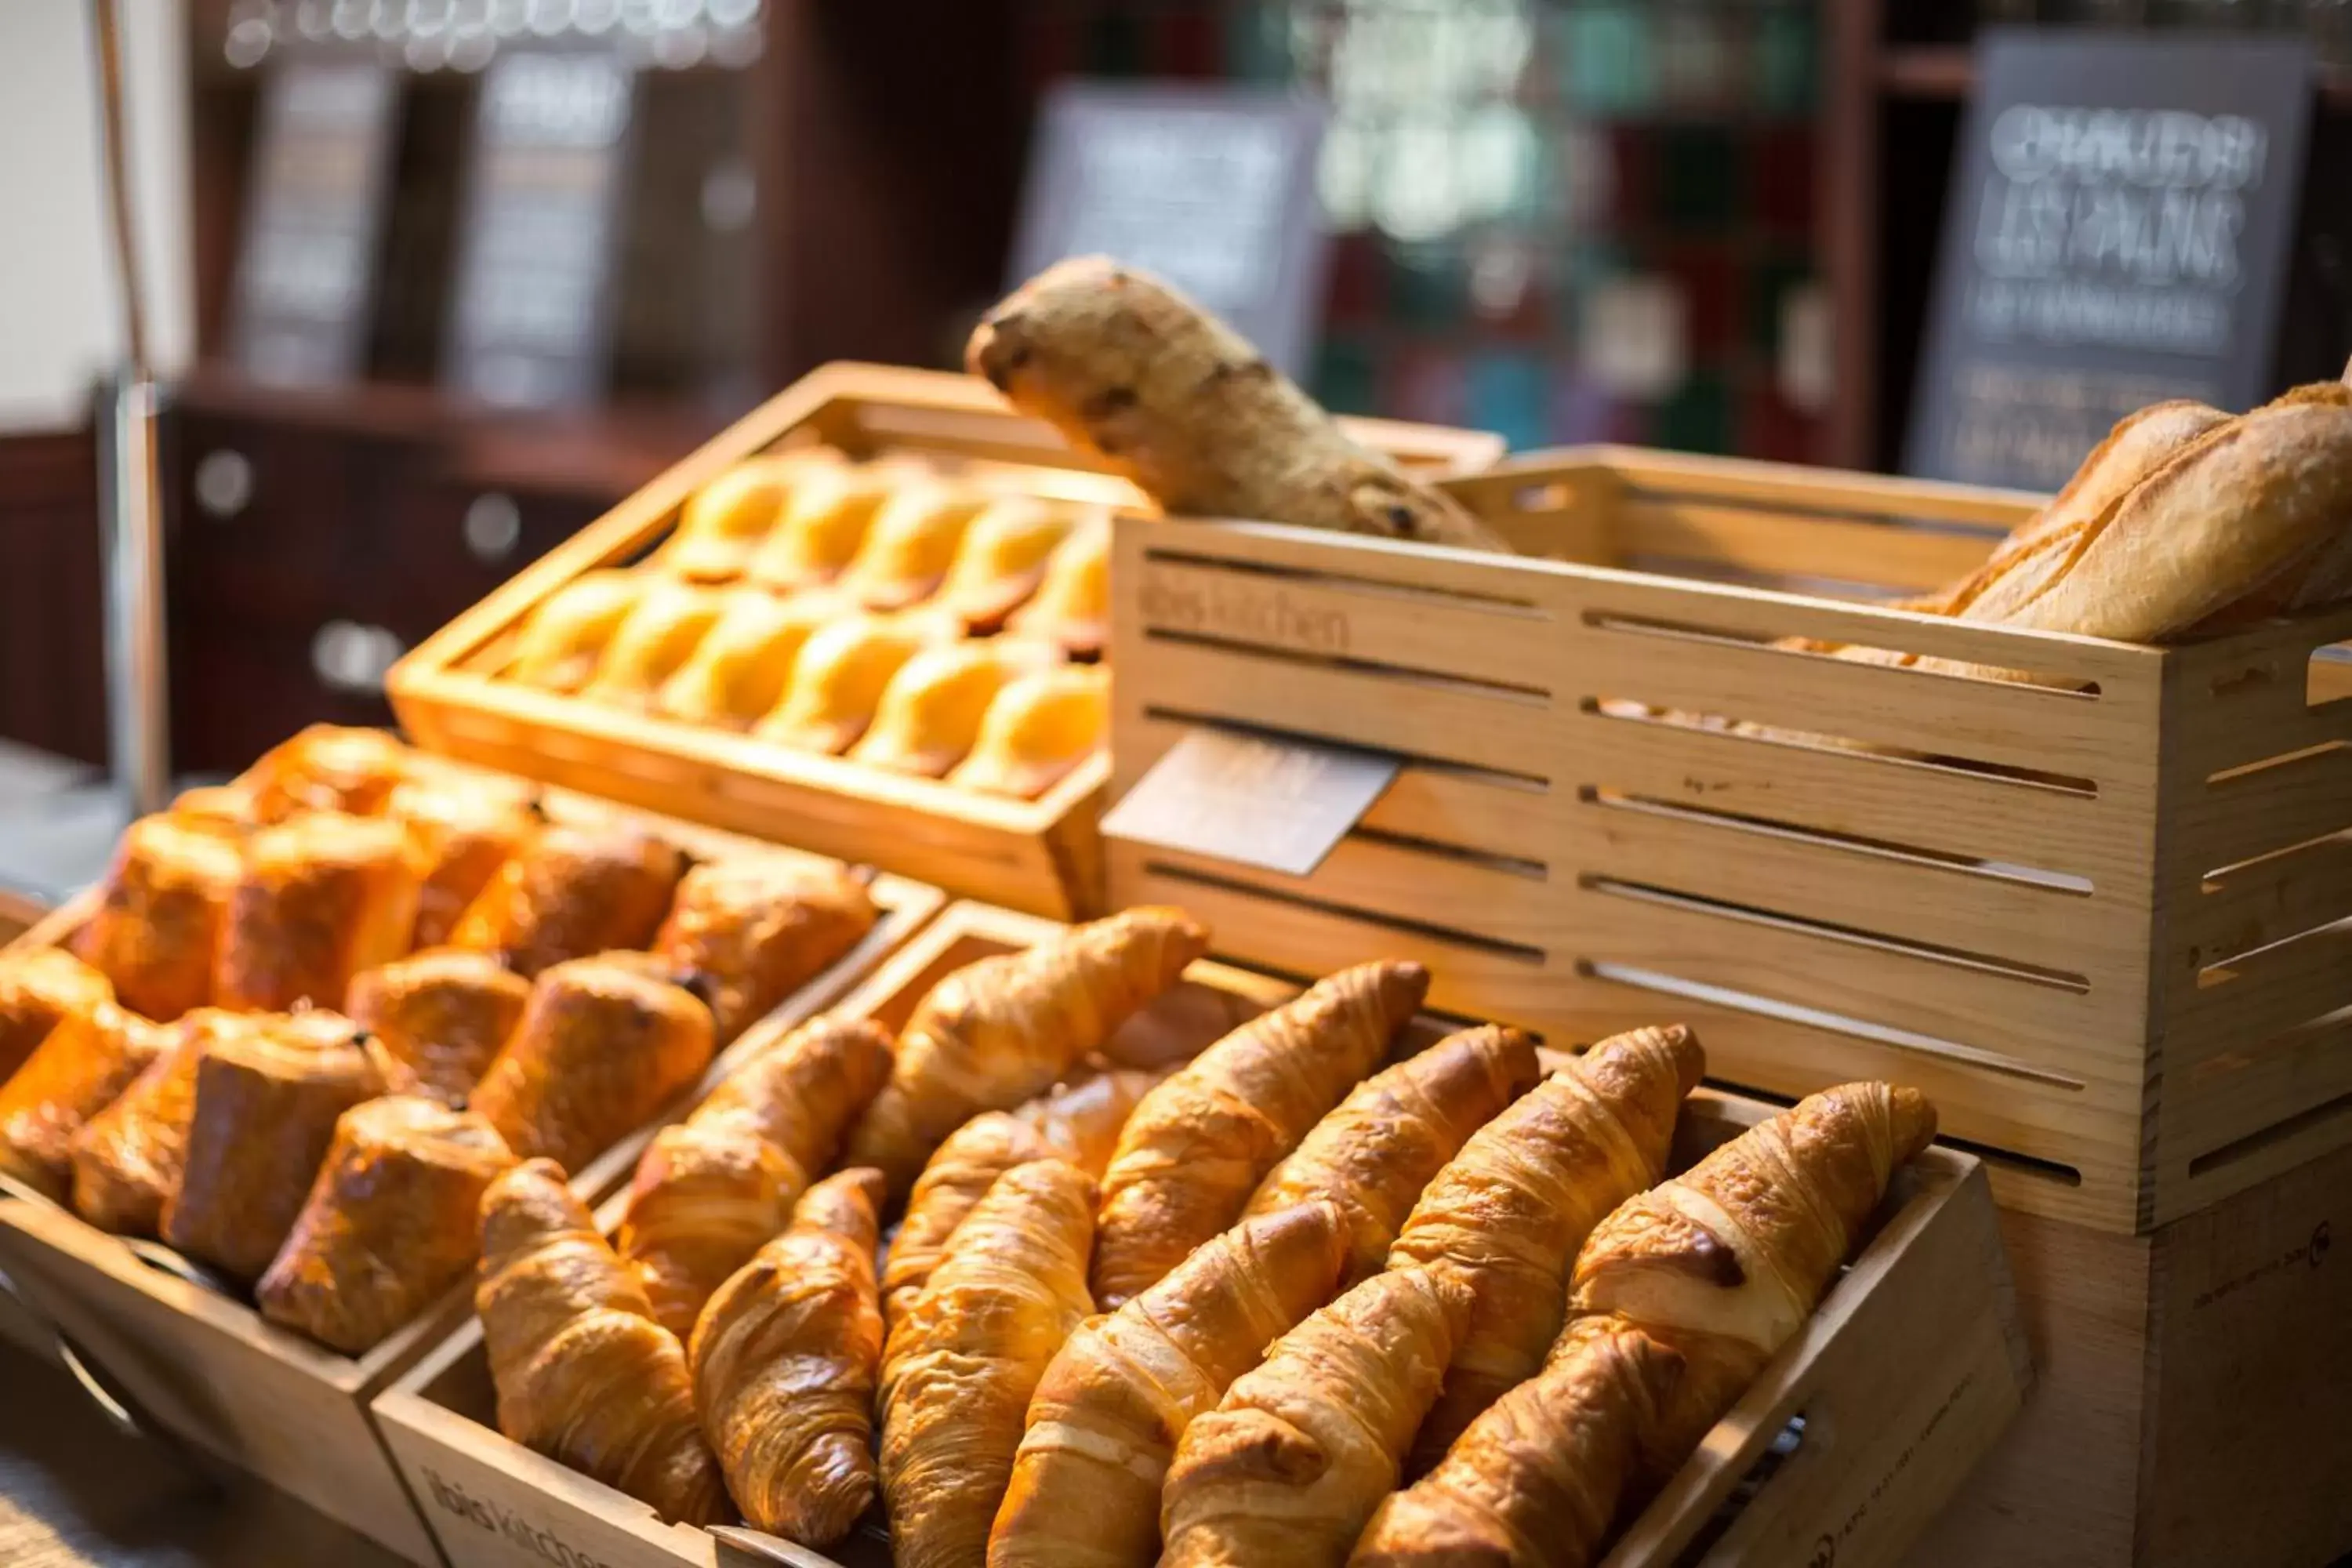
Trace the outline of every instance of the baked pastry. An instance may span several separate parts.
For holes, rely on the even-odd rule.
[[[1061,1162],[1041,1161],[1017,1167],[998,1180],[959,1230],[952,1253],[887,1338],[882,1372],[880,1464],[897,1568],[964,1568],[983,1559],[992,1521],[1003,1498],[1032,1394],[1054,1354],[1090,1310],[1084,1274],[1094,1215],[1095,1183]]]
[[[924,996],[901,1033],[891,1079],[856,1128],[847,1154],[848,1163],[880,1167],[896,1193],[905,1192],[940,1142],[977,1111],[1012,1107],[1051,1086],[1107,1039],[1124,1020],[1178,981],[1186,966],[1206,952],[1208,932],[1180,910],[1146,906],[1078,927],[1025,951],[979,960],[943,978]]]
[[[1096,512],[1076,525],[1049,557],[1034,597],[1010,618],[1009,626],[1016,634],[1056,643],[1074,658],[1092,658],[1104,653],[1109,636],[1109,558],[1113,537],[1111,518]]]
[[[968,525],[937,596],[942,606],[969,632],[985,635],[1002,627],[1007,616],[1036,591],[1049,557],[1071,531],[1074,520],[1070,510],[1033,497],[1006,495],[989,501]]]
[[[104,975],[61,947],[21,947],[0,952],[0,1084],[13,1075],[62,1021],[115,1000],[113,987]]]
[[[257,831],[244,844],[242,872],[227,906],[212,990],[220,1006],[247,1011],[283,1011],[303,1003],[340,1009],[353,974],[405,954],[415,925],[420,884],[406,827],[394,819],[315,812]]]
[[[879,912],[868,890],[872,873],[831,863],[795,862],[778,857],[696,866],[678,882],[670,910],[651,942],[651,951],[704,979],[719,1043],[725,1045],[855,948],[873,928]]]
[[[784,599],[759,588],[740,587],[727,593],[719,616],[686,661],[662,686],[654,703],[659,711],[684,721],[738,731],[746,730],[780,702],[803,645],[813,634],[838,614],[838,606],[814,595]]]
[[[648,586],[617,628],[582,695],[593,700],[640,710],[651,708],[661,687],[686,661],[718,618],[727,595],[704,585],[663,581]]]
[[[855,761],[929,778],[944,775],[969,752],[977,739],[986,712],[1004,684],[1024,671],[1048,668],[1060,660],[1057,653],[1042,644],[997,639],[944,644],[920,650],[901,667],[885,689],[871,725],[847,754]]]
[[[661,925],[688,862],[677,847],[657,836],[624,823],[551,826],[500,868],[459,920],[449,939],[451,945],[488,952],[527,978],[558,963],[614,950],[645,948]]]
[[[248,790],[238,783],[199,786],[182,791],[173,801],[166,815],[184,826],[236,838],[258,825],[254,799]]]
[[[393,735],[376,729],[313,724],[268,751],[252,765],[236,786],[245,796],[245,816],[254,824],[274,824],[304,813],[329,812],[372,817],[388,811],[400,784],[407,777],[413,753]]]
[[[1257,1365],[1265,1350],[1332,1297],[1346,1251],[1345,1222],[1333,1205],[1314,1203],[1253,1217],[1201,1247],[1165,1279],[1114,1312],[1083,1323],[1053,1359],[1030,1402],[1027,1425],[989,1542],[988,1568],[1148,1568],[1160,1558],[1161,1487],[1180,1440],[1192,1419],[1214,1408],[1235,1378]]]
[[[1381,1269],[1390,1247],[1428,1182],[1459,1152],[1466,1140],[1537,1082],[1538,1071],[1532,1039],[1514,1029],[1486,1025],[1451,1036],[1358,1085],[1260,1184],[1244,1211],[1244,1216],[1273,1213],[1317,1200],[1334,1203],[1345,1217],[1349,1248],[1345,1281],[1349,1286]]]
[[[1633,1030],[1597,1044],[1480,1128],[1425,1188],[1389,1253],[1389,1267],[1423,1266],[1459,1273],[1473,1289],[1474,1310],[1407,1465],[1417,1475],[1437,1461],[1478,1413],[1535,1372],[1561,1327],[1569,1268],[1587,1235],[1612,1208],[1661,1179],[1683,1100],[1704,1074],[1704,1053],[1687,1027]]]
[[[383,1060],[348,1017],[316,1009],[275,1019],[253,1029],[219,1031],[208,1039],[198,1061],[181,1183],[163,1205],[161,1234],[167,1243],[242,1281],[255,1280],[266,1270],[292,1227],[345,1110],[385,1093],[388,1084]]]
[[[863,616],[849,616],[830,622],[803,643],[782,701],[754,726],[754,734],[789,746],[826,753],[839,753],[856,742],[872,721],[883,692],[894,676],[925,644],[925,634],[915,626]]]
[[[1432,1399],[1468,1312],[1471,1292],[1458,1279],[1442,1272],[1409,1268],[1374,1275],[1274,1342],[1263,1363],[1237,1377],[1214,1410],[1196,1416],[1185,1428],[1167,1477],[1162,1510],[1165,1568],[1215,1564],[1280,1564],[1286,1568],[1339,1568],[1375,1510],[1397,1484],[1401,1457]]]
[[[551,1162],[532,1159],[496,1177],[481,1200],[480,1263],[476,1301],[497,1399],[497,1424],[507,1436],[646,1503],[664,1520],[699,1526],[730,1518],[723,1478],[699,1428],[685,1353],[675,1336],[653,1321],[641,1290],[597,1231],[586,1209]]]
[[[877,510],[892,491],[893,474],[878,466],[845,464],[814,471],[795,486],[778,525],[749,559],[745,574],[753,584],[778,593],[791,593],[831,583],[855,559]]]
[[[831,451],[814,450],[747,458],[704,485],[681,506],[677,528],[656,556],[659,566],[689,583],[717,584],[733,581],[743,574],[751,552],[780,522],[797,483],[815,468],[839,461]]]
[[[390,814],[407,824],[419,873],[417,910],[409,945],[418,950],[446,943],[467,908],[500,868],[534,838],[546,821],[534,793],[520,780],[452,771],[427,771],[403,783],[394,795]]]
[[[689,1351],[694,1386],[704,1430],[748,1524],[813,1548],[824,1548],[845,1535],[875,1498],[878,1477],[872,1451],[873,1415],[884,1333],[874,1268],[883,1182],[878,1172],[862,1168],[841,1172],[814,1185],[795,1207],[790,1226],[719,1288],[695,1328]]]
[[[100,1001],[65,1016],[0,1089],[0,1171],[58,1203],[68,1201],[73,1176],[73,1142],[85,1125],[114,1101],[164,1049],[163,1032],[110,1002]]]
[[[242,872],[237,842],[164,815],[132,821],[119,842],[96,909],[68,941],[73,953],[108,977],[121,1005],[147,1018],[164,1023],[210,1001],[226,905]]]
[[[1108,672],[1100,666],[1069,666],[1034,671],[1007,682],[988,708],[970,754],[948,776],[948,782],[963,788],[1026,799],[1038,797],[1102,746],[1108,724]]]
[[[350,1014],[413,1078],[413,1091],[454,1107],[464,1105],[478,1079],[513,1033],[530,991],[530,983],[503,967],[490,954],[447,947],[421,952],[358,974],[350,987]]]
[[[780,1148],[806,1173],[831,1170],[851,1127],[890,1075],[893,1048],[888,1031],[870,1020],[823,1015],[758,1050],[726,1074],[695,1110],[693,1121],[746,1126]]]
[[[589,683],[616,632],[648,586],[650,578],[625,569],[609,568],[587,572],[554,592],[535,608],[520,628],[505,676],[520,683],[561,693],[578,692]]]
[[[484,1119],[422,1098],[397,1095],[373,1099],[345,1111],[335,1124],[331,1143],[288,1237],[255,1289],[261,1315],[352,1356],[362,1355],[463,1279],[477,1255],[478,1206],[490,1181],[518,1162]]]
[[[163,1047],[119,1096],[82,1126],[72,1142],[72,1205],[76,1213],[100,1229],[131,1237],[159,1235],[164,1204],[180,1186],[194,1100],[197,1067],[210,1042],[227,1034],[248,1032],[268,1026],[268,1018],[199,1007],[164,1028]]]
[[[1243,1025],[1150,1092],[1128,1121],[1103,1182],[1100,1228],[1090,1279],[1099,1308],[1111,1310],[1155,1283],[1197,1246],[1234,1223],[1260,1182],[1387,1055],[1392,1039],[1421,1006],[1430,980],[1423,965],[1406,961],[1376,961],[1339,971],[1297,998]]]
[[[905,609],[933,595],[957,553],[965,529],[985,503],[986,495],[968,486],[935,479],[920,479],[898,485],[877,510],[856,552],[835,584],[844,597],[870,610],[883,612]]]
[[[469,1101],[520,1159],[549,1158],[567,1173],[576,1173],[625,1135],[646,1123],[698,1079],[715,1051],[710,1013],[692,994],[627,963],[593,957],[558,963],[538,976],[515,1031],[478,1080]]]

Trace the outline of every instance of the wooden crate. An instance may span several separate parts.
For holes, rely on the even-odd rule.
[[[1828,1541],[1841,1567],[1895,1562],[2013,1416],[2029,1377],[1986,1177],[1974,1158],[1938,1148],[1899,1177],[1880,1229],[1811,1321],[1610,1555],[1608,1568],[1674,1563],[1696,1544],[1706,1563],[1800,1562]],[[661,1524],[646,1506],[502,1437],[490,1423],[493,1398],[478,1322],[470,1322],[375,1400],[375,1417],[453,1568],[541,1568],[549,1560],[633,1568],[740,1561],[710,1531]],[[973,959],[1032,943],[1055,927],[980,906],[959,904],[875,973],[842,1007],[898,1023],[936,978]],[[1114,1053],[1136,1060],[1189,1052],[1244,1017],[1296,994],[1293,985],[1211,962],[1191,968],[1186,985],[1123,1031]],[[1750,1100],[1703,1092],[1685,1119],[1675,1158],[1685,1163],[1775,1110]],[[772,1561],[819,1568],[834,1560],[751,1531],[728,1531],[727,1539]],[[887,1568],[887,1543],[869,1526],[840,1550],[849,1568]],[[1806,1423],[1793,1452],[1768,1457],[1771,1450],[1801,1413]],[[617,1198],[598,1217],[610,1231],[621,1219]],[[1439,1026],[1424,1020],[1415,1038],[1424,1044]],[[1739,1501],[1733,1495],[1753,1475],[1761,1481]]]
[[[1137,507],[1141,494],[1066,445],[1049,426],[1014,415],[986,384],[966,375],[838,363],[820,368],[753,411],[412,651],[388,675],[387,692],[403,724],[424,746],[594,794],[885,867],[968,896],[1060,919],[1099,913],[1103,886],[1097,824],[1108,761],[1092,758],[1033,802],[999,797],[729,732],[632,712],[496,679],[518,626],[542,600],[588,570],[635,561],[668,535],[683,500],[727,468],[780,445],[826,444],[857,457],[918,452],[1009,478],[1040,494]],[[1500,457],[1499,437],[1377,420],[1349,421],[1358,437],[1432,472],[1462,471]]]
[[[2170,650],[1970,625],[1829,595],[1906,594],[1962,574],[2033,502],[2021,494],[1600,447],[1517,459],[1448,486],[1528,553],[1503,558],[1263,525],[1118,526],[1114,565],[1114,799],[1192,727],[1220,726],[1354,743],[1403,755],[1398,780],[1313,875],[1295,879],[1121,841],[1107,846],[1114,903],[1180,901],[1215,925],[1218,953],[1303,974],[1388,951],[1423,958],[1438,976],[1432,1005],[1586,1040],[1671,1009],[1700,1026],[1723,1083],[1788,1096],[1864,1076],[1913,1082],[1937,1099],[1948,1135],[1989,1157],[2002,1204],[2119,1232],[2146,1231],[2352,1140],[2352,679],[2314,652],[2352,636],[2352,607]],[[1800,637],[2042,673],[2023,684],[1874,666],[1776,645]]]
[[[416,1563],[438,1559],[365,1414],[370,1399],[469,1315],[470,1286],[461,1286],[362,1357],[346,1357],[266,1321],[252,1307],[169,1270],[173,1255],[156,1244],[125,1242],[15,1184],[0,1182],[0,1268],[46,1321],[34,1342],[59,1332],[160,1425],[242,1467]],[[838,999],[931,919],[946,901],[936,889],[886,874],[872,885],[882,918],[855,949],[732,1043],[673,1115],[700,1098],[728,1068]],[[815,860],[804,853],[551,789],[542,802],[553,821],[583,822],[621,817],[648,825],[704,858],[752,855]],[[573,1189],[593,1202],[625,1181],[650,1131],[625,1139],[574,1175]],[[94,892],[67,905],[18,939],[25,944],[62,942],[89,913]]]

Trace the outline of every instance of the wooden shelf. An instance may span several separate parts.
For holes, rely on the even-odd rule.
[[[1898,45],[1881,48],[1875,75],[1881,89],[1887,97],[1921,101],[1960,101],[1973,90],[1975,76],[1973,49],[1968,45]],[[2322,106],[2334,112],[2352,112],[2352,71],[2341,67],[2321,67],[2316,88]]]

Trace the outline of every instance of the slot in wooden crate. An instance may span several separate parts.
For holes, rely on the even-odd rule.
[[[420,645],[390,671],[386,689],[404,727],[429,750],[849,859],[866,859],[961,894],[1058,919],[1098,913],[1103,894],[1098,819],[1108,760],[1094,757],[1033,801],[999,797],[761,740],[522,687],[496,678],[520,624],[547,597],[588,570],[636,561],[669,533],[682,502],[710,479],[743,459],[781,446],[827,445],[857,458],[914,452],[1012,482],[1041,495],[1137,507],[1142,495],[1042,423],[1015,415],[986,384],[965,375],[845,363],[822,366],[748,415]],[[1500,457],[1499,437],[1388,421],[1349,421],[1357,437],[1430,472],[1463,471]]]
[[[1843,1568],[1895,1562],[2012,1418],[2030,1378],[1987,1181],[1974,1158],[1936,1148],[1900,1174],[1875,1234],[1807,1325],[1612,1551],[1603,1567],[1801,1561],[1829,1540]],[[806,1568],[887,1568],[888,1544],[870,1521],[833,1558],[751,1532],[713,1533],[660,1522],[646,1506],[504,1438],[492,1425],[492,1394],[478,1322],[469,1322],[375,1400],[375,1417],[453,1568],[541,1568],[551,1557],[632,1568],[767,1560]],[[899,1024],[937,978],[974,959],[1034,943],[1055,927],[979,905],[957,904],[862,984],[839,1010]],[[1295,986],[1216,963],[1191,968],[1185,984],[1123,1029],[1112,1053],[1133,1061],[1188,1054],[1244,1018],[1295,994]],[[1675,1157],[1679,1168],[1777,1108],[1703,1090],[1684,1118]],[[598,1216],[608,1232],[619,1224],[623,1200],[616,1196]],[[1425,1045],[1443,1026],[1423,1019],[1412,1038]]]
[[[1123,841],[1106,846],[1114,903],[1184,902],[1214,924],[1221,956],[1303,974],[1386,952],[1423,958],[1438,976],[1432,1005],[1585,1041],[1668,1009],[1700,1025],[1723,1083],[1790,1097],[1854,1077],[1912,1082],[1936,1098],[1948,1135],[1990,1157],[2002,1203],[2116,1231],[2147,1230],[2352,1140],[2352,668],[2320,654],[2352,637],[2347,608],[2169,650],[1969,624],[1885,607],[1883,600],[1961,576],[2035,503],[2021,494],[1601,447],[1516,459],[1447,486],[1528,553],[1504,558],[1236,521],[1156,529],[1120,520],[1114,563],[1114,799],[1189,730],[1203,725],[1358,744],[1404,757],[1398,779],[1314,874],[1296,879]],[[1872,665],[1788,645],[1801,637],[2030,673],[2018,682]]]

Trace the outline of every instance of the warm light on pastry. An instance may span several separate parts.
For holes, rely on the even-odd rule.
[[[138,819],[124,831],[100,890],[98,907],[68,941],[72,952],[109,978],[121,1005],[148,1018],[165,1023],[212,999],[215,969],[229,900],[242,871],[238,842],[164,815]]]
[[[589,683],[614,635],[646,590],[648,580],[626,569],[590,571],[558,590],[534,610],[521,629],[505,676],[519,682],[557,692],[577,692]]]
[[[1098,666],[1071,666],[1032,672],[1005,684],[990,705],[970,754],[947,776],[950,784],[988,793],[1030,799],[1041,795],[1099,749],[1108,728],[1109,714],[1109,671]]]
[[[1097,512],[1076,524],[1048,558],[1034,596],[1010,617],[1010,628],[1019,634],[1055,642],[1075,657],[1094,657],[1105,651],[1109,637],[1109,562],[1112,531],[1109,516]]]
[[[785,600],[757,587],[730,591],[720,614],[688,658],[663,685],[656,698],[656,710],[675,719],[725,729],[744,730],[776,706],[789,683],[802,648],[813,634],[838,616],[838,605],[824,598],[806,595]]]
[[[943,606],[973,631],[992,631],[1038,589],[1047,560],[1074,527],[1073,510],[1033,497],[1007,495],[990,501],[970,523],[937,596]]]
[[[814,471],[795,487],[781,521],[747,562],[746,575],[751,584],[782,594],[826,584],[841,574],[858,552],[877,512],[891,494],[895,482],[890,473],[870,465],[843,465]]]
[[[616,631],[583,694],[592,700],[634,709],[650,708],[662,685],[686,663],[719,617],[729,597],[719,590],[697,584],[661,582],[646,589]]]
[[[878,616],[854,616],[827,625],[804,643],[783,700],[754,728],[757,735],[798,749],[836,754],[847,749],[869,726],[890,679],[925,644],[921,629]]]
[[[986,502],[985,494],[969,486],[937,480],[920,480],[898,485],[877,511],[856,554],[841,575],[837,587],[844,597],[870,610],[886,612],[906,608],[932,596],[954,560],[966,528]]]
[[[899,668],[884,691],[871,727],[848,753],[852,759],[895,771],[931,777],[943,776],[972,750],[988,710],[1003,686],[1022,673],[1050,668],[1060,661],[1058,653],[1044,645],[1010,639],[951,643],[922,649]]]
[[[284,1011],[302,1003],[340,1009],[353,975],[407,952],[415,924],[420,882],[407,826],[394,819],[314,812],[256,832],[244,843],[242,873],[228,903],[215,973],[213,998],[220,1006],[247,1011]]]
[[[819,468],[839,461],[830,451],[811,451],[748,458],[703,486],[680,509],[677,527],[656,560],[662,568],[688,582],[719,584],[742,576],[751,552],[781,522],[798,485]]]

